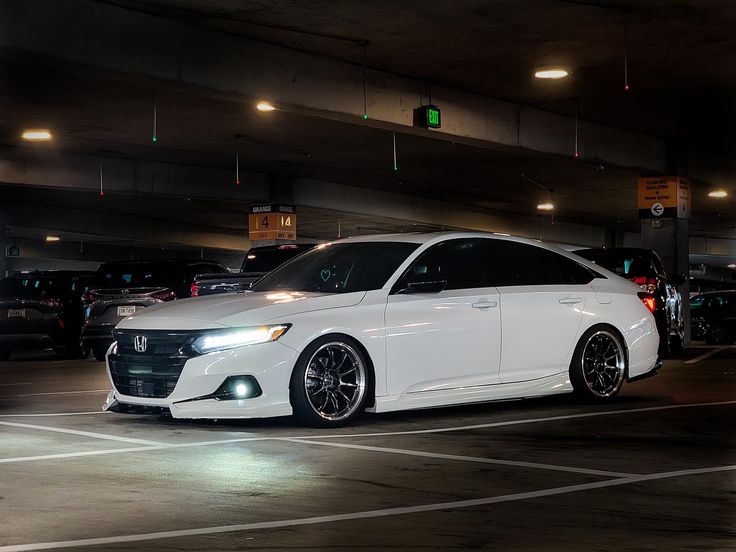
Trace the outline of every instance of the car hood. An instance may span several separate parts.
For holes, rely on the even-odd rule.
[[[338,294],[281,291],[279,292],[252,292],[220,294],[174,301],[147,308],[121,321],[117,327],[121,329],[150,329],[177,330],[210,329],[236,326],[259,325],[270,321],[289,322],[288,317],[306,312],[351,306],[359,303],[365,296],[365,292]]]

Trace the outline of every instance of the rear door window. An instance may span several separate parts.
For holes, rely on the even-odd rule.
[[[487,240],[491,243],[490,247],[489,264],[491,281],[496,287],[510,286],[553,285],[570,283],[572,277],[563,268],[558,260],[560,256],[546,249],[526,244],[502,240]]]

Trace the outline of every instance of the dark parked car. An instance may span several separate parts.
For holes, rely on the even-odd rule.
[[[702,340],[714,345],[729,344],[736,342],[736,291],[721,291],[709,292],[693,296],[690,300],[691,318],[691,333],[693,339]]]
[[[104,263],[96,270],[90,291],[83,298],[85,306],[85,318],[83,334],[83,342],[89,345],[95,358],[99,360],[104,360],[106,352],[113,340],[112,331],[119,321],[141,309],[175,299],[191,297],[191,285],[197,275],[209,273],[220,273],[227,270],[225,266],[212,261],[200,260],[178,260],[137,261],[124,261]]]
[[[574,253],[638,284],[646,295],[642,295],[642,300],[654,315],[660,336],[660,354],[663,358],[681,351],[684,341],[684,325],[681,294],[676,288],[684,282],[684,275],[679,275],[671,279],[667,276],[661,259],[655,251],[641,248],[594,248],[574,251]]]
[[[87,290],[94,273],[90,271],[37,271],[30,273],[24,273],[0,280],[0,360],[6,360],[15,349],[39,349],[52,348],[56,351],[75,358],[85,357],[90,353],[82,344],[81,335],[83,323],[83,315],[81,297]]]
[[[242,291],[248,289],[252,283],[269,273],[282,264],[296,256],[313,248],[316,244],[282,244],[284,245],[267,246],[252,248],[246,256],[238,273],[206,274],[197,277],[192,285],[192,296],[201,296],[222,293]]]

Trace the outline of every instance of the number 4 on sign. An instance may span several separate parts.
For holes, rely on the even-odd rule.
[[[261,227],[267,228],[269,227],[269,223],[268,216],[264,216],[261,222]]]

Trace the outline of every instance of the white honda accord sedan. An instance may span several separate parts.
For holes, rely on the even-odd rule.
[[[291,260],[257,282],[250,291],[182,300],[143,310],[121,321],[114,332],[115,342],[107,354],[107,368],[113,388],[104,407],[118,411],[146,407],[164,408],[177,418],[243,418],[294,415],[302,424],[327,427],[345,424],[364,411],[381,412],[574,392],[595,401],[612,399],[624,382],[654,374],[660,366],[657,355],[658,337],[654,319],[636,285],[568,252],[531,240],[482,233],[388,234],[348,239],[322,245]]]

